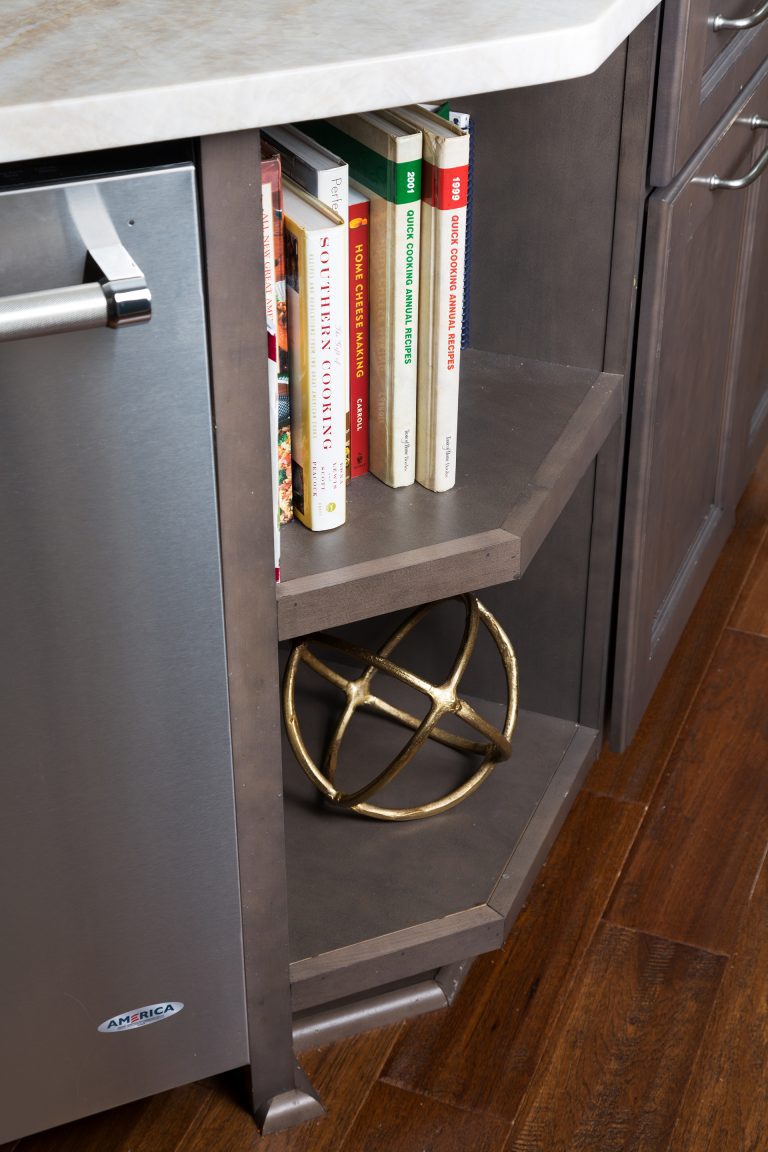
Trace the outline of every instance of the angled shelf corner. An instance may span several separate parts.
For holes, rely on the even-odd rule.
[[[471,350],[463,353],[458,475],[455,489],[438,495],[416,485],[395,491],[368,475],[352,481],[349,491],[347,524],[331,533],[311,533],[296,523],[283,530],[281,541],[283,581],[277,588],[279,635],[283,639],[465,591],[520,578],[619,418],[623,378],[617,375]]]
[[[513,734],[513,757],[498,766],[477,792],[451,811],[426,820],[402,823],[377,822],[346,812],[330,811],[294,759],[284,737],[284,780],[291,943],[291,982],[294,1013],[322,1007],[339,998],[368,992],[501,946],[562,823],[596,749],[598,732],[569,721],[523,710]],[[425,787],[439,794],[458,771],[455,754],[430,741],[393,786],[395,804],[421,803]],[[382,766],[402,741],[402,728],[365,717],[346,736],[348,761],[371,762],[371,724],[377,728],[375,758]],[[315,681],[315,698],[304,697],[305,735],[311,743],[321,742],[332,695],[325,682]],[[504,709],[489,702],[472,701],[484,715],[500,723]]]

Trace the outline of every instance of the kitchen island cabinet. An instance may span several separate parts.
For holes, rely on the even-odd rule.
[[[766,397],[768,386],[768,347],[761,319],[768,276],[768,237],[765,220],[766,195],[762,174],[768,155],[768,71],[765,56],[768,15],[752,29],[724,31],[726,45],[715,55],[711,7],[671,3],[665,6],[651,171],[666,175],[669,140],[677,140],[677,158],[697,107],[698,123],[709,129],[671,182],[649,194],[629,442],[611,735],[617,747],[624,747],[632,737],[734,521],[737,501],[766,441]],[[691,85],[682,101],[663,61],[681,61],[698,43],[702,53],[709,43],[709,88],[721,107],[724,91],[740,93],[717,123],[704,115],[700,86]],[[761,36],[762,61],[753,76],[746,71]]]
[[[627,419],[656,72],[658,16],[654,0],[592,0],[411,6],[406,41],[398,12],[382,9],[368,15],[363,49],[348,36],[345,14],[309,3],[292,10],[289,36],[282,5],[228,3],[189,19],[189,5],[66,5],[55,21],[29,0],[13,0],[2,16],[8,47],[0,88],[0,160],[9,179],[67,180],[68,157],[87,152],[94,172],[133,161],[105,150],[155,143],[178,137],[195,141],[216,477],[228,702],[243,934],[244,1014],[254,1109],[267,1132],[314,1114],[319,1105],[296,1071],[293,1048],[450,1003],[469,958],[501,943],[601,743],[610,682],[611,625],[626,433],[635,438],[642,424]],[[387,106],[446,95],[472,113],[476,128],[471,347],[463,362],[458,483],[450,494],[389,490],[369,477],[352,483],[348,524],[330,534],[311,534],[295,523],[283,533],[283,582],[273,584],[270,436],[261,274],[259,126]],[[476,590],[509,632],[520,661],[522,708],[512,756],[464,806],[424,824],[372,827],[318,805],[281,737],[279,665],[293,639],[317,628],[346,629],[372,642],[413,604]],[[465,686],[493,714],[501,702],[493,662],[482,653]],[[449,655],[447,615],[420,648],[434,676]],[[125,1082],[98,1099],[74,1102],[72,1116],[131,1097]],[[759,229],[759,217],[726,206],[727,227]],[[755,382],[740,425],[755,427],[763,408]],[[310,723],[321,724],[323,702],[308,700]],[[45,70],[52,81],[42,102],[37,79]],[[757,315],[746,309],[743,330],[758,329]],[[156,1092],[178,1081],[168,1073],[152,1085]],[[132,221],[115,221],[126,247]],[[744,380],[760,377],[743,357]],[[162,1031],[143,1029],[148,1046]]]
[[[666,187],[682,169],[728,111],[768,56],[768,15],[763,4],[740,0],[669,0],[664,7],[664,25],[661,37],[657,105],[651,156],[650,183],[656,187]]]
[[[351,483],[347,525],[332,533],[313,535],[294,522],[281,532],[281,581],[269,617],[263,580],[242,559],[244,537],[263,550],[271,525],[250,495],[269,486],[269,453],[257,449],[264,413],[253,408],[253,380],[241,367],[250,363],[252,277],[239,237],[257,210],[257,146],[244,133],[205,138],[200,147],[207,254],[226,613],[231,658],[241,662],[242,689],[233,676],[233,737],[237,748],[239,724],[249,732],[239,765],[283,764],[288,924],[287,959],[297,1047],[449,1003],[467,958],[500,945],[600,745],[605,700],[625,403],[625,369],[641,223],[655,36],[653,17],[590,77],[463,99],[476,128],[471,350],[464,355],[458,477],[455,489],[439,496],[416,487],[395,492],[368,476]],[[309,630],[338,629],[375,648],[414,604],[476,590],[510,635],[520,662],[522,711],[514,741],[516,752],[473,797],[444,817],[418,824],[372,826],[321,806],[279,733],[279,655]],[[448,634],[462,631],[449,606],[413,656],[434,677],[454,658]],[[464,689],[492,715],[499,709],[503,684],[487,652],[471,670]],[[402,787],[401,804],[415,803],[421,776],[442,771],[425,749]],[[388,759],[388,733],[362,731],[350,754]],[[306,690],[300,702],[307,731],[322,731],[324,701]],[[247,936],[258,954],[263,922],[256,909]],[[628,189],[617,210],[616,184]],[[261,618],[242,606],[258,602]]]

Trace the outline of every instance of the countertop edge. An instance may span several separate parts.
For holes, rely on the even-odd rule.
[[[523,30],[502,38],[363,57],[318,65],[304,65],[299,61],[292,67],[168,85],[148,85],[69,98],[0,105],[0,163],[254,128],[273,123],[341,114],[446,96],[456,99],[474,93],[543,84],[590,74],[596,70],[658,4],[658,0],[609,0],[597,19],[532,35]]]

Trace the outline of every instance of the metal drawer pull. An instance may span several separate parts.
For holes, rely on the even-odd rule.
[[[720,189],[739,190],[747,187],[759,178],[768,165],[768,147],[766,147],[752,168],[743,177],[732,179],[727,179],[714,175],[710,177],[695,177],[691,183],[705,184],[711,189]],[[737,122],[745,124],[753,129],[768,128],[768,120],[755,116],[745,120],[741,120]]]
[[[85,275],[98,277],[92,282],[0,298],[0,342],[103,327],[117,328],[147,322],[151,319],[151,294],[141,271],[122,245],[111,245],[106,248],[91,251],[87,254]]]
[[[726,30],[745,30],[755,27],[768,18],[768,2],[767,2],[749,16],[741,18],[728,18],[721,15],[714,16],[711,21],[711,25],[715,31]]]

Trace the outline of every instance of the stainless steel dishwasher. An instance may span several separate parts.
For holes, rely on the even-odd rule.
[[[180,162],[163,168],[63,181],[0,190],[0,883],[0,1142],[244,1063],[248,1058],[215,479],[194,167]]]

